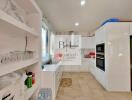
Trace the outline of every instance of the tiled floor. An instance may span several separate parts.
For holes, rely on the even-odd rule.
[[[62,77],[65,78],[72,78],[72,86],[68,87],[60,87],[58,93],[56,100],[132,100],[132,93],[118,93],[108,92],[104,90],[104,89],[95,79],[90,73],[64,73]]]

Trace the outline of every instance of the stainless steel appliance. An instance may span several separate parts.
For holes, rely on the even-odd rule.
[[[103,43],[101,44],[96,45],[96,67],[97,67],[102,70],[105,71],[105,44]]]

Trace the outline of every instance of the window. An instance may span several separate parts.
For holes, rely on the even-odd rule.
[[[47,61],[49,58],[49,54],[48,51],[49,53],[48,47],[49,49],[48,42],[48,30],[46,28],[42,27],[42,61]]]

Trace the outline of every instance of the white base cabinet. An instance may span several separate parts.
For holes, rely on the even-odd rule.
[[[95,59],[93,58],[83,58],[82,61],[81,65],[69,65],[71,66],[67,65],[63,65],[62,67],[64,72],[91,72],[89,71],[94,70],[95,66]]]
[[[95,59],[89,59],[89,70],[94,76],[95,74],[96,67],[95,69],[96,66],[95,65]]]
[[[85,72],[89,72],[89,68],[90,66],[89,62],[89,58],[82,58],[82,63],[80,67],[80,71]]]
[[[41,78],[41,88],[50,88],[52,91],[52,100],[55,100],[59,86],[61,81],[62,71],[62,66],[61,68],[60,64],[55,64],[51,65],[46,65],[44,70],[43,71],[41,75],[42,75]]]

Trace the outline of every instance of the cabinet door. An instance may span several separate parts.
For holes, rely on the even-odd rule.
[[[66,72],[71,72],[72,68],[72,67],[67,65],[63,65],[63,71]]]
[[[71,68],[71,72],[80,72],[80,69],[81,65],[72,65]]]
[[[80,71],[85,72],[89,72],[89,66],[90,68],[89,59],[87,58],[83,58],[82,61],[82,63],[80,67]]]
[[[114,40],[115,40],[129,35],[131,31],[130,30],[130,24],[126,23],[110,23],[104,28],[106,29],[105,32],[106,32],[108,41],[111,40],[109,41]]]
[[[105,31],[105,26],[101,27],[95,32],[95,43],[97,44],[104,43],[106,38]]]
[[[82,37],[82,48],[95,48],[95,37]]]
[[[132,24],[130,24],[129,27],[130,31],[130,35],[132,35]]]
[[[106,31],[108,35],[108,43],[106,45],[106,62],[107,66],[106,71],[108,78],[107,76],[108,82],[108,89],[112,91],[130,91],[130,43],[129,28],[129,24],[125,24],[123,23],[121,24],[112,24],[107,27],[107,31]]]
[[[89,69],[91,73],[95,76],[96,74],[96,69],[95,64],[95,60],[91,59],[89,59]]]
[[[95,37],[89,37],[88,42],[89,40],[89,48],[95,48]]]

